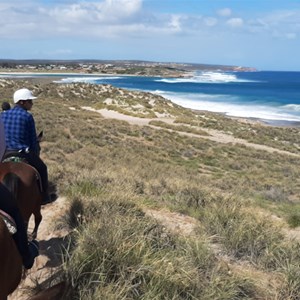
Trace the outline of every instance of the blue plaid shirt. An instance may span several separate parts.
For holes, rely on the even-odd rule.
[[[19,106],[15,106],[15,107],[9,110],[2,112],[2,118],[4,125],[5,132],[6,146],[8,150],[24,150],[28,148],[32,151],[36,153],[38,150],[37,146],[38,144],[36,132],[35,123],[32,115],[27,111]]]

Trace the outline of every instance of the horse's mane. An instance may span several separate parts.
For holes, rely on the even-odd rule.
[[[18,188],[20,183],[20,179],[16,174],[12,173],[7,173],[4,177],[2,182],[5,187],[10,191],[13,196],[14,201],[17,206],[17,198]]]

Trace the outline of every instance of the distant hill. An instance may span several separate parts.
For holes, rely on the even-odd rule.
[[[117,67],[130,67],[135,66],[146,67],[155,67],[159,66],[164,67],[169,67],[179,69],[183,71],[205,70],[210,71],[218,70],[225,71],[255,71],[255,68],[243,66],[221,65],[192,63],[176,62],[157,62],[153,61],[133,60],[104,60],[88,59],[66,60],[58,60],[36,59],[26,59],[22,60],[6,59],[0,59],[0,67],[5,68],[13,68],[19,65],[29,65],[33,66],[42,65],[72,65],[89,64],[87,65],[96,64],[111,64]]]

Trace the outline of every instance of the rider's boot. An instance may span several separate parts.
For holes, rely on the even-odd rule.
[[[26,255],[23,255],[22,258],[23,262],[23,266],[27,269],[31,269],[34,263],[35,258],[39,255],[39,244],[36,240],[32,240],[28,245],[28,251],[26,251]]]
[[[52,202],[51,199],[51,198],[48,192],[42,192],[42,200],[41,204],[44,205]]]

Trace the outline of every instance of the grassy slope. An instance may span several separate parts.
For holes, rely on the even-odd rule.
[[[242,124],[219,115],[207,113],[195,114],[149,94],[128,92],[108,86],[98,87],[77,84],[68,86],[44,85],[35,84],[34,89],[40,96],[33,109],[38,129],[44,129],[43,155],[48,165],[51,180],[58,184],[60,193],[68,196],[71,202],[70,214],[66,218],[70,226],[74,226],[73,246],[64,265],[66,279],[71,286],[65,299],[74,299],[297,299],[300,289],[299,275],[300,269],[299,243],[287,241],[270,216],[275,213],[294,226],[299,225],[299,159],[291,156],[272,154],[238,145],[222,144],[199,138],[184,136],[162,129],[132,126],[122,121],[104,119],[97,113],[81,110],[80,106],[107,107],[104,102],[107,98],[114,99],[110,107],[127,114],[151,117],[155,116],[154,111],[171,115],[184,124],[180,130],[187,130],[184,126],[194,125],[193,130],[208,128],[220,129],[251,141],[298,153],[298,129],[268,127],[256,125]],[[172,234],[142,212],[149,206],[157,209],[166,208],[193,216],[201,223],[194,237],[184,238]],[[18,81],[4,83],[3,95],[9,97],[17,86],[29,85]],[[131,109],[142,103],[144,108]]]

